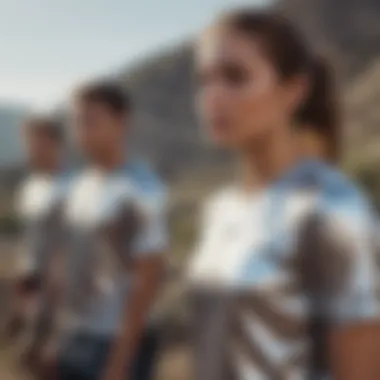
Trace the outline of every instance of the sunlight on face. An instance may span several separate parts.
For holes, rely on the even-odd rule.
[[[107,105],[101,102],[76,102],[73,107],[73,117],[74,137],[79,148],[87,157],[96,159],[96,157],[110,151],[118,145],[120,141],[124,141],[125,127],[126,120],[122,116],[118,115]]]
[[[288,109],[289,105],[287,87],[279,80],[277,72],[265,53],[258,38],[256,40],[238,32],[229,30],[213,29],[206,33],[200,42],[197,53],[197,67],[200,85],[198,95],[199,109],[212,140],[219,145],[230,148],[242,148],[247,144],[257,141],[284,123],[284,119],[291,113]]]

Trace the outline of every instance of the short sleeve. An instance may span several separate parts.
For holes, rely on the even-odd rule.
[[[139,228],[133,242],[132,249],[132,256],[139,258],[145,257],[151,255],[160,254],[167,250],[169,244],[168,240],[167,213],[167,199],[164,190],[160,189],[157,189],[149,194],[138,194],[137,207],[139,212],[140,220]]]
[[[308,297],[313,313],[328,319],[333,324],[341,324],[350,323],[361,320],[379,318],[379,307],[376,292],[376,248],[372,217],[369,209],[360,202],[344,202],[339,204],[339,200],[337,203],[323,208],[313,215],[307,218],[301,229],[297,261],[300,282]]]

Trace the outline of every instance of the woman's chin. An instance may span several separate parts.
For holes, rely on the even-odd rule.
[[[230,150],[231,149],[235,149],[239,147],[239,143],[234,138],[227,134],[221,133],[212,133],[210,137],[211,142],[217,147],[222,149],[226,149]]]

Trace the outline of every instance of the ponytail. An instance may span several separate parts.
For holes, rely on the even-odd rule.
[[[308,96],[305,102],[297,114],[297,118],[299,123],[309,129],[321,138],[326,148],[327,160],[336,161],[339,156],[339,130],[338,109],[336,89],[330,66],[323,59],[319,58],[312,63],[310,71],[310,87]]]

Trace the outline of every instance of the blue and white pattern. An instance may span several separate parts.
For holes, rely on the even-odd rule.
[[[65,220],[69,237],[68,256],[66,260],[67,270],[65,297],[61,312],[61,325],[64,330],[78,330],[100,335],[113,336],[118,330],[133,276],[129,273],[131,261],[162,254],[167,248],[168,242],[165,213],[166,189],[146,165],[137,164],[128,164],[110,173],[91,168],[78,175],[71,187],[65,213]]]
[[[189,269],[189,280],[198,306],[195,320],[199,329],[197,378],[211,380],[217,379],[278,380],[329,379],[329,371],[318,352],[327,348],[319,347],[315,337],[324,338],[333,326],[379,317],[379,307],[376,297],[376,273],[372,210],[360,191],[339,172],[319,162],[304,162],[265,192],[250,196],[235,188],[224,190],[209,202],[206,209],[203,235]],[[207,298],[207,312],[202,312],[202,298]]]
[[[59,231],[58,227],[61,210],[63,206],[67,192],[68,178],[67,174],[59,173],[55,175],[41,174],[32,174],[25,180],[20,188],[18,196],[16,200],[18,213],[24,226],[24,240],[23,244],[25,251],[20,263],[21,265],[21,271],[36,275],[40,275],[46,267],[48,262],[48,257],[58,237]]]

